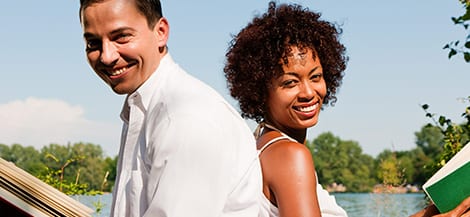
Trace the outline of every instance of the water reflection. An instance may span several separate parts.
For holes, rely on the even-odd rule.
[[[338,204],[344,208],[348,214],[349,217],[399,217],[408,216],[420,210],[425,207],[426,202],[424,198],[424,194],[419,193],[407,194],[385,194],[363,193],[344,193],[340,194],[335,194],[336,199]]]

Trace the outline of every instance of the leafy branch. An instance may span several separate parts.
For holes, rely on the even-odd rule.
[[[61,165],[59,169],[55,170],[49,167],[45,166],[45,174],[38,177],[39,178],[46,183],[54,187],[60,191],[68,195],[81,195],[83,194],[88,195],[92,195],[101,194],[103,191],[88,190],[88,184],[83,184],[79,183],[80,170],[77,171],[75,179],[75,182],[68,182],[64,181],[64,175],[66,167],[85,158],[83,156],[79,156],[67,160]],[[58,163],[59,163],[59,159],[52,154],[46,154],[46,158],[51,159]]]
[[[467,63],[470,62],[470,34],[469,30],[470,20],[470,0],[460,0],[458,1],[462,4],[465,9],[465,13],[462,15],[458,17],[453,17],[451,18],[455,25],[459,25],[463,27],[467,32],[467,35],[464,42],[461,43],[460,40],[458,40],[450,42],[443,47],[443,49],[449,49],[448,57],[449,59],[456,55],[460,53],[463,54],[464,59]]]
[[[449,160],[469,141],[470,120],[470,105],[464,110],[466,111],[460,115],[465,119],[466,119],[466,123],[460,124],[453,123],[450,119],[442,115],[440,115],[437,119],[435,114],[428,112],[429,105],[425,104],[421,107],[426,113],[426,117],[430,118],[433,121],[434,125],[438,127],[444,136],[444,142],[443,151],[435,164],[435,169],[436,171],[443,166]],[[467,98],[463,98],[462,101],[470,102],[470,96]],[[432,124],[428,124],[428,126],[433,126]]]

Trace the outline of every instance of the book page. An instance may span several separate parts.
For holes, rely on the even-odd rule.
[[[66,216],[90,216],[93,210],[70,197],[23,170],[12,163],[0,158],[0,187],[3,191],[7,191],[19,199],[20,199],[31,206],[46,213],[60,213]],[[12,198],[4,198],[8,200]]]

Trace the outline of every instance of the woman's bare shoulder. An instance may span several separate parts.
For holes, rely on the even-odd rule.
[[[272,180],[277,179],[284,177],[288,178],[309,176],[313,175],[315,171],[312,156],[310,150],[304,145],[293,141],[287,140],[281,140],[272,144],[267,148],[263,152],[260,156],[261,163],[263,168],[263,173],[267,178]]]

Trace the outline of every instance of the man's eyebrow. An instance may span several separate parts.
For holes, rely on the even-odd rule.
[[[83,35],[83,36],[85,39],[90,38],[96,37],[95,36],[95,35],[91,33],[85,32]]]
[[[130,27],[122,27],[117,29],[116,29],[110,32],[110,35],[112,35],[126,31],[133,31],[134,29]],[[94,34],[87,32],[85,32],[83,36],[85,38],[90,38],[97,37]]]
[[[134,29],[130,27],[123,27],[116,29],[110,32],[111,36],[112,35],[122,32],[127,31],[134,31]]]

